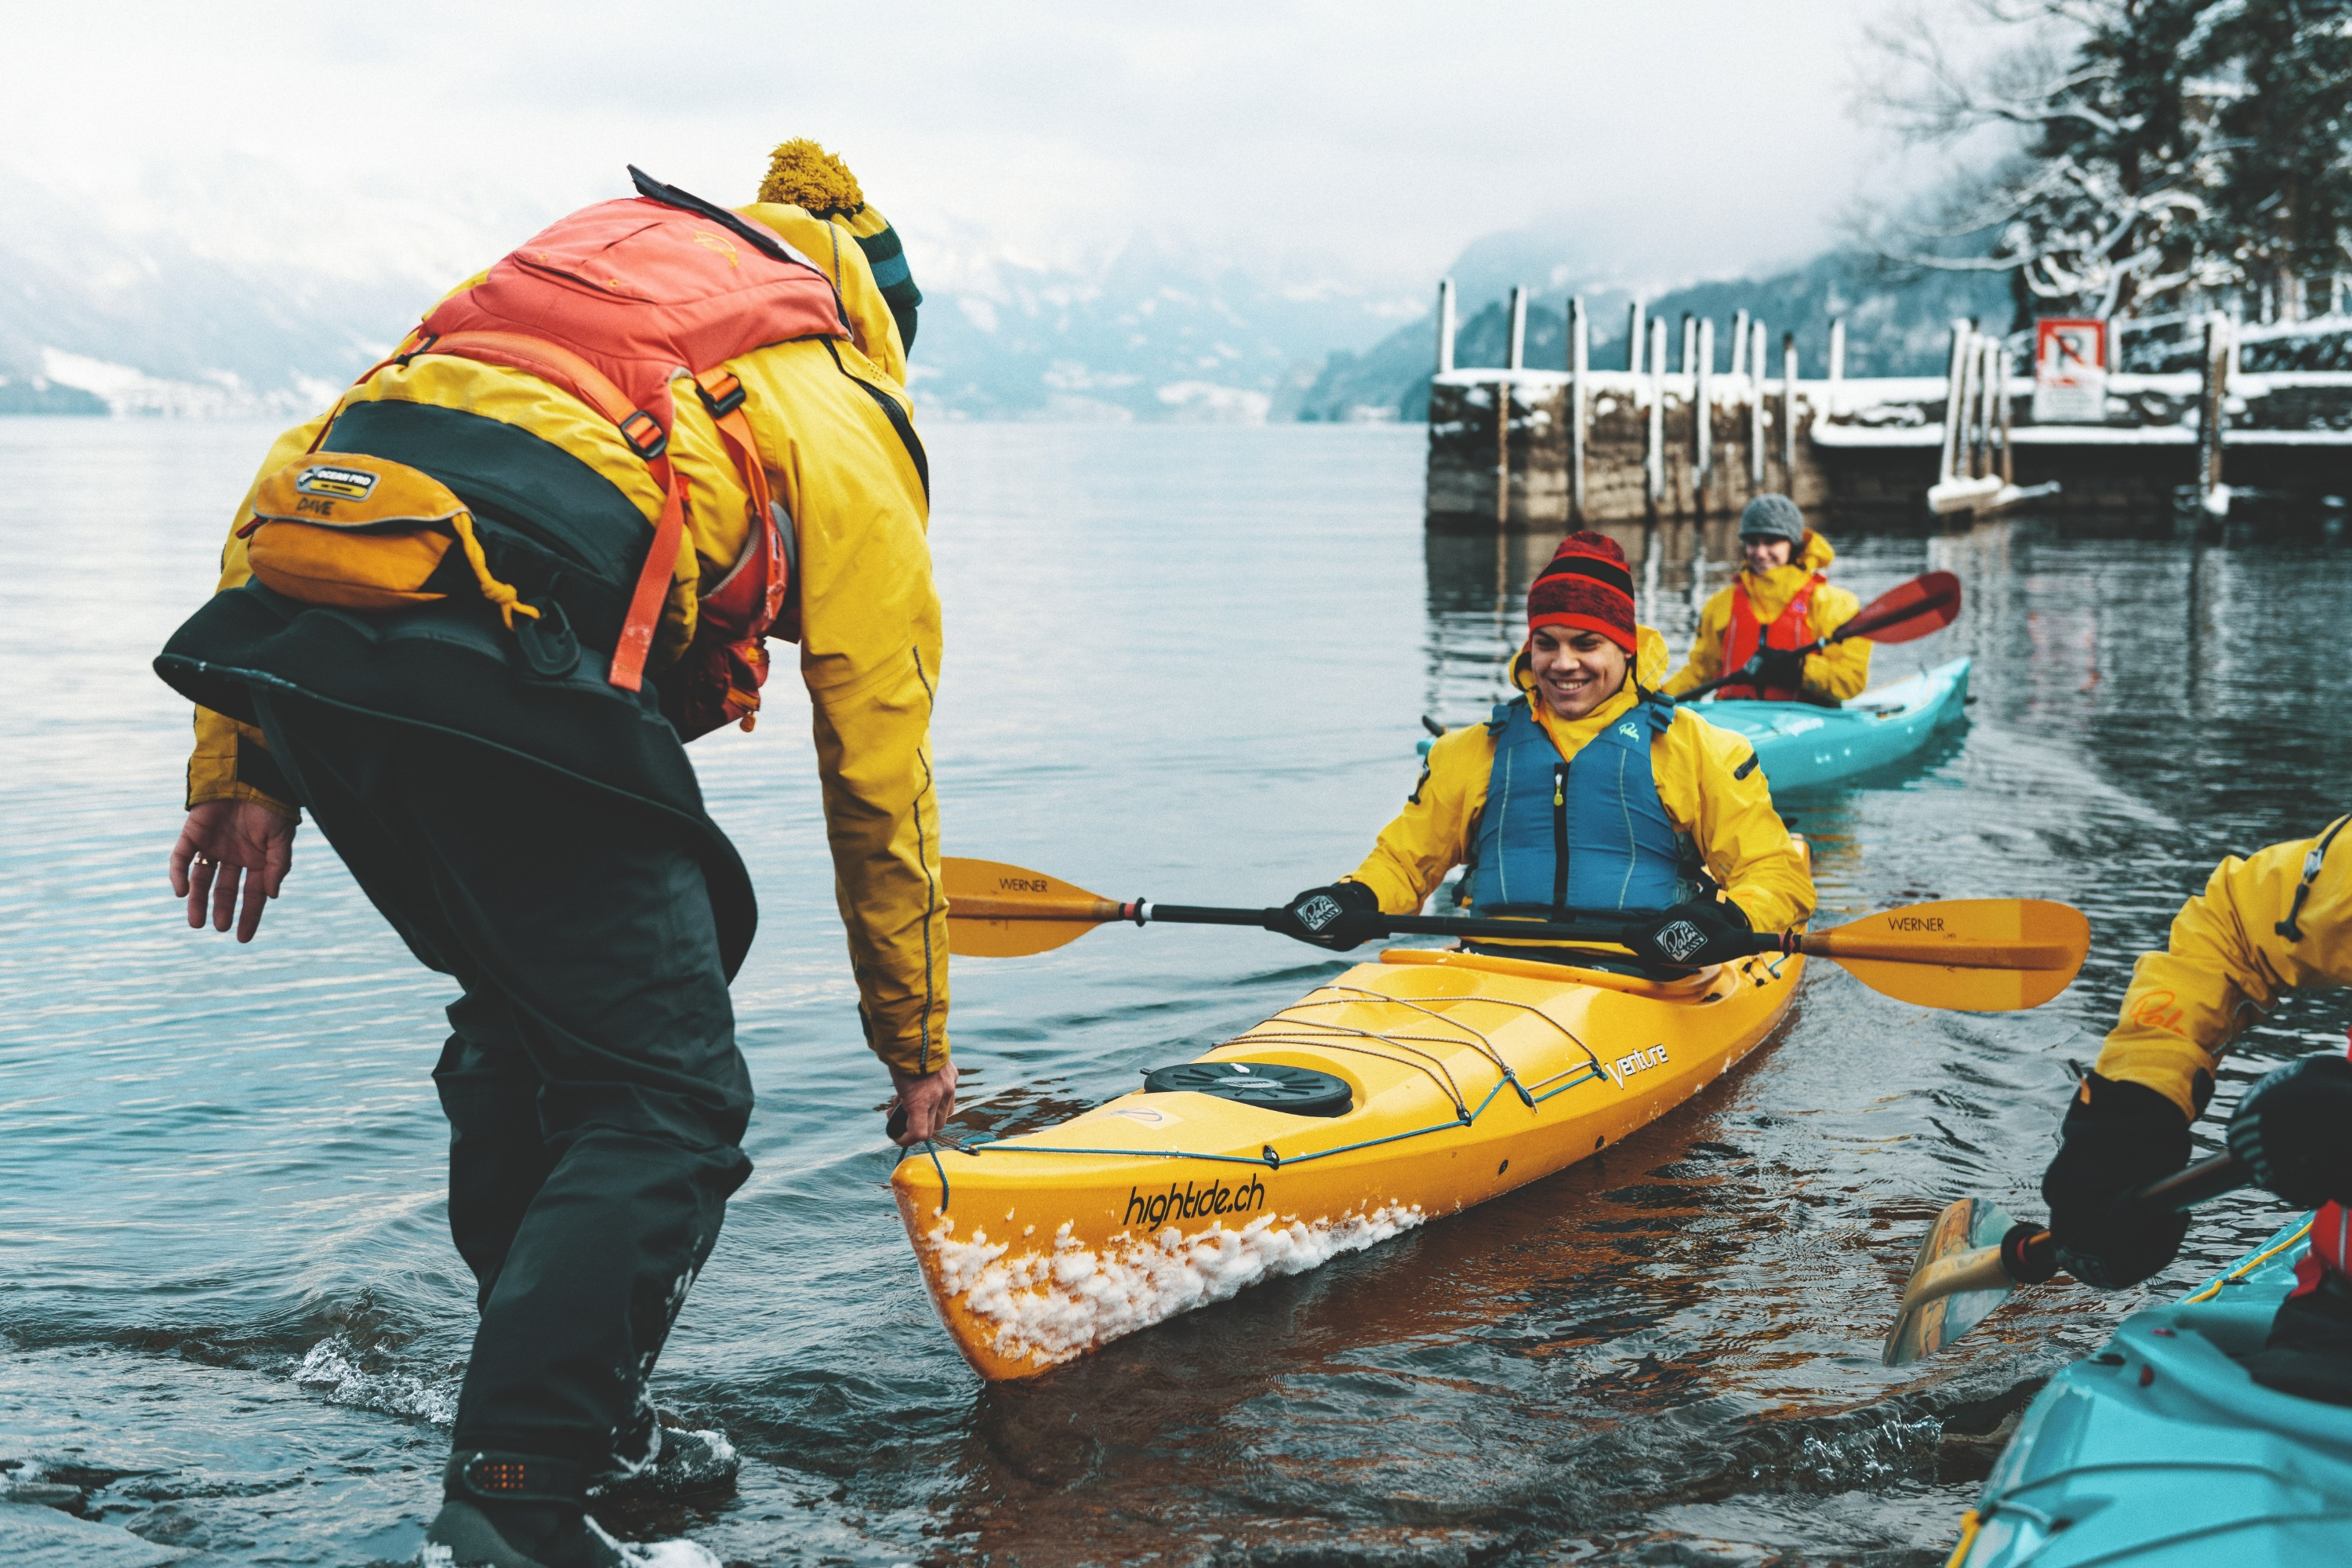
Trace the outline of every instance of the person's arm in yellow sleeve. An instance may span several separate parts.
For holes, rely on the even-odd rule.
[[[1724,589],[1709,599],[1702,608],[1685,665],[1664,682],[1660,689],[1665,695],[1678,697],[1702,683],[1715,679],[1722,673],[1722,654],[1729,614],[1729,589]]]
[[[1825,704],[1836,704],[1861,694],[1867,685],[1873,643],[1856,636],[1806,658],[1800,694],[1805,699]],[[1826,638],[1853,617],[1860,606],[1857,597],[1851,592],[1824,584],[1816,591],[1810,607],[1809,623],[1816,637]]]
[[[2172,922],[2168,948],[2138,958],[2115,1027],[2107,1036],[2095,1070],[2106,1079],[2137,1083],[2165,1095],[2192,1121],[2202,1109],[2218,1060],[2242,1028],[2275,1005],[2283,992],[2315,984],[2352,984],[2352,832],[2338,834],[2294,916],[2295,938],[2283,933],[2316,837],[2272,846],[2244,859],[2227,858],[2216,868],[2202,893],[2186,902]]]
[[[1784,931],[1811,918],[1816,895],[1810,875],[1772,803],[1765,776],[1746,740],[1706,722],[1694,712],[1683,710],[1653,750],[1654,770],[1663,805],[1678,829],[1691,834],[1710,872],[1758,931]]]
[[[1474,817],[1482,803],[1493,756],[1493,742],[1482,723],[1454,731],[1433,741],[1419,780],[1402,812],[1381,831],[1370,854],[1345,879],[1363,883],[1378,896],[1383,914],[1417,913],[1450,871],[1466,858]]]
[[[186,770],[186,808],[218,801],[250,801],[290,820],[299,819],[299,813],[268,755],[260,730],[200,706],[194,709],[195,744]],[[250,579],[247,542],[239,532],[252,518],[253,499],[263,480],[311,448],[331,416],[331,410],[284,433],[274,441],[233,518],[222,554],[216,593],[240,587]]]
[[[870,1047],[896,1074],[926,1076],[950,1065],[947,908],[940,877],[940,830],[929,731],[940,667],[942,621],[927,540],[927,496],[911,452],[870,395],[817,342],[779,344],[733,362],[750,394],[745,405],[762,452],[772,456],[772,489],[794,524],[803,678],[809,692],[837,898]]]

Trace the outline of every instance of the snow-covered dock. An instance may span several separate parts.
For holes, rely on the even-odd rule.
[[[2105,375],[2103,419],[2064,424],[2033,421],[2032,377],[2000,374],[1997,347],[1986,347],[1978,384],[1940,377],[1847,379],[1841,374],[1842,332],[1833,331],[1827,374],[1803,379],[1789,339],[1773,363],[1760,327],[1741,321],[1731,371],[1715,370],[1712,323],[1685,323],[1685,371],[1667,372],[1664,322],[1649,321],[1643,370],[1591,368],[1580,309],[1571,309],[1568,369],[1453,368],[1444,329],[1451,299],[1442,298],[1439,367],[1432,381],[1426,500],[1431,526],[1444,529],[1693,521],[1734,514],[1754,495],[1778,489],[1810,508],[1928,515],[1930,489],[1957,460],[1956,473],[2000,473],[2019,490],[2057,485],[2031,504],[2042,515],[2119,520],[2168,515],[2181,499],[2234,492],[2312,500],[2352,496],[2352,371],[2231,371],[2226,352],[2206,370]],[[2207,408],[2218,405],[2218,452],[2203,437]],[[1947,412],[1957,405],[1961,424],[1947,457]]]

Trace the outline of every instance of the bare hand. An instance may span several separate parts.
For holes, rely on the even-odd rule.
[[[171,856],[170,877],[174,896],[185,898],[188,925],[202,930],[209,903],[215,930],[227,931],[234,913],[237,941],[250,942],[258,928],[266,900],[276,899],[289,870],[297,823],[251,801],[215,801],[193,807]],[[242,908],[238,907],[240,884],[243,890]]]
[[[951,1061],[926,1075],[912,1075],[892,1068],[892,1077],[898,1091],[888,1109],[893,1114],[904,1110],[904,1126],[892,1136],[895,1142],[903,1147],[929,1140],[940,1131],[953,1112],[957,1072]]]

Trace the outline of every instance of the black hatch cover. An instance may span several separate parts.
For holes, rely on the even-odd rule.
[[[1144,1087],[1150,1092],[1192,1091],[1297,1115],[1333,1118],[1351,1109],[1352,1092],[1346,1081],[1328,1073],[1282,1064],[1220,1060],[1186,1062],[1146,1072]]]

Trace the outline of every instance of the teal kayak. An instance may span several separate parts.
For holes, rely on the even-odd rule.
[[[2227,1273],[2179,1303],[2139,1311],[2125,1320],[2103,1352],[2063,1370],[2032,1402],[1969,1516],[1949,1568],[2189,1568],[2305,1565],[2352,1562],[2352,1410],[2260,1387],[2232,1357],[2261,1348],[2307,1242],[2308,1218],[2287,1227]]]
[[[1939,729],[1964,719],[1970,660],[1963,657],[1875,688],[1835,709],[1798,701],[1707,700],[1694,710],[1711,723],[1743,736],[1752,744],[1774,795],[1843,784],[1857,776],[1901,763],[1925,750]]]

